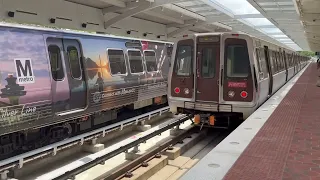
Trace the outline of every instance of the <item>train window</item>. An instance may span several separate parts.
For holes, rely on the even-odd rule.
[[[227,70],[227,76],[230,77],[247,77],[249,76],[250,68],[249,54],[248,53],[247,44],[245,40],[240,39],[234,40],[236,39],[227,39],[226,41],[226,45],[225,50],[226,48],[225,58]],[[231,44],[231,42],[236,40],[236,44]],[[229,44],[228,40],[231,41]]]
[[[56,81],[60,81],[64,79],[64,73],[61,56],[61,51],[59,47],[55,45],[50,45],[49,47],[48,45],[48,50],[50,62],[51,68],[52,78]]]
[[[128,54],[129,58],[130,66],[131,73],[140,73],[144,71],[143,68],[141,52],[136,50],[128,50]]]
[[[260,62],[260,55],[261,57],[260,53],[261,55],[260,49],[256,48],[256,57],[258,65],[258,68],[259,72],[262,72],[262,70]]]
[[[114,75],[119,74],[125,74],[127,73],[125,61],[124,54],[123,50],[118,50],[108,49],[108,54],[110,66],[111,72]]]
[[[80,64],[78,51],[76,47],[72,46],[68,46],[67,50],[70,66],[71,74],[73,78],[77,79],[81,78],[81,68]]]
[[[147,71],[150,72],[159,70],[157,68],[156,58],[156,55],[154,51],[144,51],[144,54],[146,62]]]
[[[277,59],[275,55],[275,53],[272,49],[271,53],[273,65],[274,66],[273,69],[273,74],[277,73],[278,69]]]
[[[261,69],[264,75],[264,78],[267,78],[268,76],[268,72],[266,58],[266,54],[264,49],[262,47],[260,50],[260,61]]]
[[[282,63],[284,63],[283,60],[282,56],[281,56],[280,52],[277,52],[277,54],[280,66],[280,70],[278,71],[282,71],[284,68],[284,64]]]
[[[270,61],[270,66],[272,74],[274,74],[275,70],[275,64],[273,55],[273,51],[269,49],[269,59],[270,57],[269,61],[270,59],[269,63]]]
[[[167,58],[169,58],[170,59],[172,55],[173,47],[172,46],[168,46],[167,49]]]
[[[275,56],[276,63],[277,65],[276,72],[279,72],[281,69],[281,61],[280,60],[277,52],[274,52]]]
[[[290,59],[290,67],[293,67],[293,58],[292,54],[288,54]]]
[[[176,72],[178,76],[190,76],[192,72],[191,70],[192,64],[192,46],[188,45],[180,45],[182,46],[178,46],[176,58]]]
[[[215,64],[217,60],[216,57],[217,57],[216,52],[213,48],[204,48],[202,49],[201,66],[201,76],[204,78],[213,78],[215,74],[216,68]]]

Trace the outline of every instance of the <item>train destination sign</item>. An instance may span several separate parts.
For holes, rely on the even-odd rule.
[[[246,88],[247,87],[247,83],[245,82],[228,82],[228,87],[237,88]]]

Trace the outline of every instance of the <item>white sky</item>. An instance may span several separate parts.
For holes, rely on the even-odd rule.
[[[274,38],[283,43],[296,50],[301,50],[301,48],[297,45],[290,39],[279,29],[275,26],[272,28],[260,28],[256,26],[274,25],[268,19],[264,18],[245,18],[247,19],[242,19],[242,21],[246,21],[246,24],[250,25],[263,33],[268,35],[273,38]],[[221,6],[225,9],[231,12],[235,15],[254,14],[260,14],[260,12],[253,7],[247,0],[209,0]],[[276,33],[280,35],[272,35],[269,33]]]

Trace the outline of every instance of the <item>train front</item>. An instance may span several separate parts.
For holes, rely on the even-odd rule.
[[[203,34],[186,35],[175,43],[172,56],[168,85],[168,94],[170,111],[176,114],[180,113],[194,116],[194,123],[203,125],[216,126],[218,122],[228,126],[233,119],[241,120],[249,116],[256,106],[256,90],[257,85],[254,81],[255,68],[253,65],[253,53],[249,53],[253,47],[253,42],[252,38],[246,35],[225,33],[207,33]]]

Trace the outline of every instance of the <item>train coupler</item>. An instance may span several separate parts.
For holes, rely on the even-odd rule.
[[[207,125],[212,127],[213,125],[214,127],[216,119],[214,115],[206,114],[198,114],[194,116],[194,124],[196,125],[200,125],[201,123],[201,128],[199,129],[202,129],[203,125],[207,124]]]

